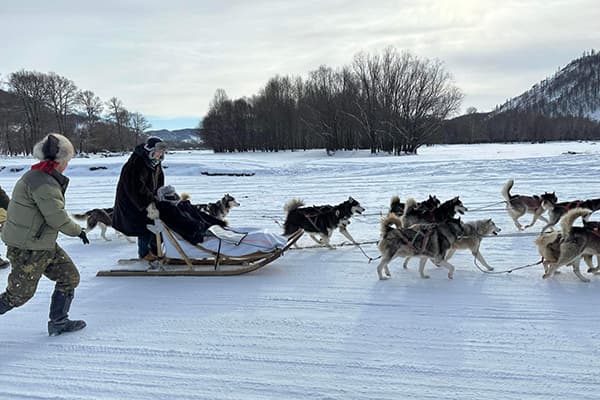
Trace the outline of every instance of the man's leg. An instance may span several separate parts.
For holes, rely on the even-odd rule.
[[[43,250],[37,251],[20,249],[8,246],[7,255],[12,265],[12,269],[8,279],[8,284],[5,292],[0,295],[0,314],[3,314],[13,308],[19,307],[32,298],[37,288],[38,283],[46,267],[51,260],[54,252]]]
[[[48,332],[51,336],[58,335],[67,332],[71,332],[83,329],[86,325],[85,321],[79,320],[69,320],[68,314],[74,295],[74,290],[78,285],[80,281],[80,274],[71,259],[64,251],[61,247],[57,245],[55,255],[51,263],[45,270],[44,275],[56,282],[51,302],[49,315]]]

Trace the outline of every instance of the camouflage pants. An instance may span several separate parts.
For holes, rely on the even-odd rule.
[[[33,297],[38,285],[41,276],[44,275],[49,279],[56,282],[55,289],[64,293],[67,293],[75,289],[78,285],[80,280],[80,276],[78,271],[72,260],[60,246],[56,245],[55,249],[51,250],[29,250],[21,249],[9,246],[7,249],[7,256],[11,262],[12,268],[8,278],[8,283],[6,291],[0,297],[6,301],[11,307],[18,307],[24,304]]]

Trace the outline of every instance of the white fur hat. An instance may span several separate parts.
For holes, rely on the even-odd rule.
[[[41,140],[40,142],[36,143],[33,149],[33,156],[41,161],[46,160],[52,160],[61,163],[70,161],[74,155],[74,148],[69,139],[62,135],[57,133],[50,133]]]

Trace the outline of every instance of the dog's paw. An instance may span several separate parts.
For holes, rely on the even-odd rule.
[[[391,276],[385,275],[379,275],[379,279],[382,280],[387,280],[391,278]]]
[[[423,274],[421,276],[422,279],[429,279],[430,277],[429,275]]]
[[[452,280],[453,278],[453,274],[452,273],[448,273],[448,279]]]

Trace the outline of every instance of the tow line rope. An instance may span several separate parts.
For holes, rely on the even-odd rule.
[[[482,272],[488,274],[497,274],[510,273],[516,270],[523,269],[535,266],[543,263],[543,258],[541,259],[537,262],[521,266],[520,266],[506,270],[500,271],[489,271],[485,269],[482,268],[477,262],[476,258],[474,256],[474,265]]]

